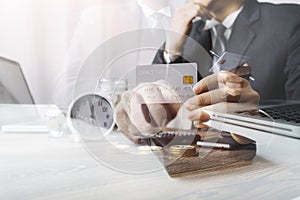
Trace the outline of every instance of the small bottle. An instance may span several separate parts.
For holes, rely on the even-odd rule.
[[[53,138],[57,138],[62,136],[63,135],[66,122],[66,119],[64,115],[61,111],[57,109],[52,109],[50,107],[46,114],[46,124],[48,128],[49,132],[49,137]]]

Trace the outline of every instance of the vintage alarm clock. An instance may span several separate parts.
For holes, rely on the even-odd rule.
[[[109,134],[113,129],[115,125],[114,116],[113,117],[114,111],[114,106],[112,100],[109,96],[97,94],[84,94],[73,101],[69,108],[68,113],[68,125],[72,133],[84,138],[85,139],[95,139],[100,138]]]

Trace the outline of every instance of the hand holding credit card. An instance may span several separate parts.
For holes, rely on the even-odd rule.
[[[251,75],[251,68],[248,64],[247,66],[247,62],[249,59],[249,57],[237,54],[226,52],[225,52],[221,55],[217,55],[215,52],[211,51],[210,52],[210,53],[218,58],[218,59],[209,71],[215,73],[216,73],[222,70],[231,72],[236,74],[241,77],[246,79],[249,80],[255,81],[255,80]]]

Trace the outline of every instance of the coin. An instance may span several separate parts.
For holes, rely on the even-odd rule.
[[[174,156],[183,157],[191,157],[196,155],[196,150],[195,146],[189,145],[174,145],[169,148],[170,153],[174,155]]]
[[[238,143],[242,145],[246,145],[254,143],[255,141],[252,140],[243,136],[233,133],[231,133],[232,138]]]
[[[140,146],[139,145],[138,150],[145,151],[161,151],[162,149],[162,147],[156,146]]]

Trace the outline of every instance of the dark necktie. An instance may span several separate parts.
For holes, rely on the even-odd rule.
[[[212,43],[211,34],[211,30],[203,30],[201,34],[201,43],[202,47],[206,50],[209,55],[210,55],[210,50],[212,50]]]
[[[217,34],[216,37],[216,41],[213,47],[213,50],[216,54],[221,55],[225,51],[227,43],[227,39],[226,39],[224,34],[226,30],[226,27],[224,25],[220,24],[218,25],[216,25],[215,28]]]

